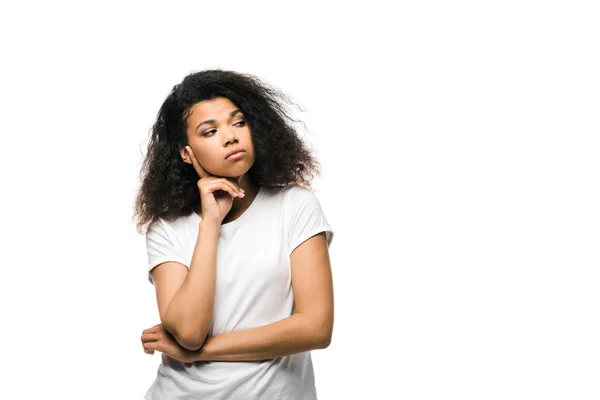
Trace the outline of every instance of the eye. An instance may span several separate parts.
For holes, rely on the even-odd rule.
[[[246,125],[246,121],[245,120],[241,120],[235,124],[233,125],[236,125],[243,124],[239,126],[242,127]],[[203,133],[202,132],[202,136],[207,136],[209,133],[217,131],[215,130],[210,130]]]

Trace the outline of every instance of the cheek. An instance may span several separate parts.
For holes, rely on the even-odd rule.
[[[193,150],[195,155],[197,162],[203,166],[209,165],[213,163],[214,163],[211,159],[210,155],[210,151],[204,148],[198,149],[200,148],[197,148]]]
[[[253,144],[251,131],[248,131],[247,140],[246,140],[249,150],[253,152]]]

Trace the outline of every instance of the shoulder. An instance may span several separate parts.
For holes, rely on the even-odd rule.
[[[155,245],[159,243],[166,242],[170,242],[172,239],[172,230],[167,221],[161,218],[157,218],[149,224],[145,234],[146,241],[147,245]]]
[[[313,191],[303,186],[299,185],[289,185],[284,188],[284,192],[283,197],[288,201],[306,201],[316,197]]]
[[[293,184],[294,185],[276,186],[263,186],[261,190],[263,192],[263,196],[271,199],[275,199],[285,204],[290,203],[305,201],[315,196],[311,190],[299,185]]]
[[[312,190],[300,185],[293,184],[284,186],[267,187],[263,190],[263,194],[267,199],[266,203],[274,206],[281,207],[284,214],[289,216],[297,214],[299,212],[304,212],[315,209],[320,208],[320,203],[317,196]]]
[[[157,217],[150,223],[149,224],[146,231],[146,236],[151,235],[159,233],[164,230],[165,220],[159,217]]]
[[[157,217],[154,221],[149,224],[147,230],[146,235],[157,235],[168,236],[176,234],[179,231],[185,226],[185,219],[190,217],[181,216],[171,220],[166,219],[161,217]]]
[[[312,190],[300,185],[292,185],[285,188],[285,192],[283,195],[283,199],[284,209],[287,210],[287,213],[293,215],[309,213],[321,213],[321,205],[316,193]]]

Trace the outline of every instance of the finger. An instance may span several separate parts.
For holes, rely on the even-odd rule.
[[[231,183],[236,191],[240,196],[240,197],[244,197],[245,193],[245,190],[240,186],[238,178],[232,177],[228,178],[223,178],[227,181],[225,182]]]
[[[145,352],[158,350],[157,346],[157,342],[148,342],[143,345],[144,349]]]
[[[195,156],[192,150],[189,146],[185,146],[186,150],[190,156],[193,165],[196,171],[200,177],[201,179],[210,176],[212,176],[204,170],[200,165]]]
[[[228,192],[231,196],[236,197],[236,196],[243,197],[245,196],[243,189],[236,184],[234,178],[216,178],[205,184],[207,189],[211,192],[215,192],[217,190],[222,190]]]
[[[206,185],[206,189],[209,193],[213,193],[219,190],[226,192],[232,196],[236,197],[240,196],[238,189],[231,183],[226,181],[225,179],[219,179],[213,181]]]
[[[155,349],[156,350],[159,350],[159,341],[150,341],[142,344],[144,352],[148,354],[154,354]]]
[[[239,183],[238,178],[232,177],[226,177],[222,179],[224,179],[226,183],[228,183],[232,184],[234,189],[238,194],[240,197],[244,197],[245,193],[245,190],[241,187]]]
[[[155,341],[158,340],[158,334],[156,333],[145,333],[141,336],[141,340],[143,344],[149,342]]]
[[[144,340],[142,342],[142,346],[145,353],[150,354],[154,354],[154,350],[149,347],[154,343],[156,343],[156,341],[152,341]]]
[[[192,147],[186,146],[185,148],[190,157],[191,160],[194,168],[200,177],[201,179],[206,177],[208,175],[205,170],[201,167],[194,154],[191,148]]]
[[[165,348],[164,343],[159,341],[155,342],[149,342],[144,344],[144,348],[147,350],[157,351],[164,352]]]
[[[155,332],[155,331],[159,330],[162,324],[163,323],[161,323],[149,328],[144,330],[143,333]]]
[[[229,178],[223,178],[224,182],[230,185],[238,195],[239,197],[243,197],[245,196],[245,192],[241,187],[237,181],[236,178],[232,178],[228,177]]]

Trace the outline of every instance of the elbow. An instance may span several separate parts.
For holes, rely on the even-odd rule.
[[[201,334],[194,333],[192,334],[182,334],[176,337],[177,342],[183,347],[188,350],[193,351],[198,351],[203,345],[207,336],[207,333]]]
[[[333,320],[332,316],[326,316],[322,315],[320,316],[311,318],[309,324],[312,328],[312,335],[314,339],[314,345],[315,349],[323,349],[329,347],[332,339],[333,327]]]
[[[317,349],[322,349],[326,348],[330,345],[332,337],[333,328],[333,324],[330,322],[320,324],[315,325],[320,327],[320,329],[317,329],[315,335],[315,340]]]
[[[331,331],[327,331],[325,332],[321,332],[318,336],[317,334],[316,344],[318,349],[324,349],[330,346],[332,335]]]
[[[190,351],[197,351],[202,347],[203,343],[204,342],[200,343],[196,340],[189,340],[183,338],[177,339],[176,339],[179,344],[184,348]]]
[[[172,325],[163,323],[163,326],[166,331],[171,334],[171,335],[176,342],[184,348],[191,351],[196,351],[200,349],[204,343],[207,333],[199,334],[194,332],[190,332],[186,330],[180,329]]]

